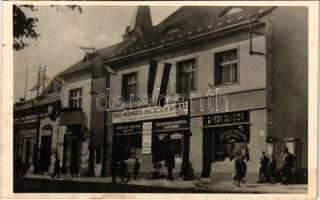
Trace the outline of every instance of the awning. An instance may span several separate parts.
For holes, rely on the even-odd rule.
[[[59,125],[65,126],[72,125],[85,125],[85,116],[83,111],[79,110],[75,111],[71,111],[63,112],[60,113],[60,121]]]

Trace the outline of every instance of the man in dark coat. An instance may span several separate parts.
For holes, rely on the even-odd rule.
[[[24,169],[24,164],[20,157],[18,157],[15,162],[14,165],[14,174],[15,178],[19,178],[18,179],[23,177]]]
[[[260,158],[260,162],[261,166],[259,172],[259,183],[264,183],[266,181],[267,177],[267,172],[269,160],[267,156],[265,155],[265,151],[262,151],[262,157]]]
[[[121,178],[121,181],[124,181],[124,177],[127,169],[127,163],[123,160],[121,160],[119,166],[119,170]]]
[[[233,173],[234,184],[239,187],[240,187],[240,182],[245,183],[245,180],[244,180],[247,168],[247,166],[244,160],[244,156],[240,153],[237,153],[234,161],[235,165],[234,174]]]
[[[117,162],[116,161],[112,161],[110,168],[112,177],[112,183],[116,183],[116,177],[117,169],[118,165],[117,167]]]
[[[268,172],[270,180],[271,185],[272,184],[275,183],[276,166],[276,161],[273,154],[272,155],[271,153],[269,162],[268,167]]]
[[[52,177],[53,178],[55,178],[56,175],[58,179],[59,177],[60,179],[60,160],[57,154],[55,157],[55,159],[56,159],[54,163],[54,171]]]
[[[166,158],[165,163],[165,164],[167,168],[168,173],[167,178],[167,180],[169,180],[173,181],[173,175],[172,173],[175,166],[175,158],[173,153],[169,153]]]
[[[133,179],[135,180],[139,180],[139,175],[140,167],[140,163],[138,158],[136,158],[136,161],[134,165],[134,175]]]
[[[291,170],[294,165],[295,159],[295,158],[288,150],[288,148],[284,148],[286,149],[282,152],[283,156],[283,163],[282,170],[283,178],[282,183],[285,184],[290,184],[291,182]]]

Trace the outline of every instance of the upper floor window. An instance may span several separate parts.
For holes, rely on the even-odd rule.
[[[82,108],[82,88],[76,88],[78,89],[74,89],[70,90],[69,95],[69,107],[72,108]]]
[[[177,83],[177,91],[180,92],[185,92],[193,90],[196,90],[197,72],[196,59],[190,59],[188,60],[182,61],[177,63],[177,79],[176,77]]]
[[[232,83],[236,83],[238,80],[238,62],[237,49],[233,49],[227,51],[216,53],[214,58],[215,62],[214,69],[214,73],[215,85]]]
[[[124,74],[122,77],[122,95],[125,99],[129,99],[131,94],[131,98],[135,98],[137,94],[137,72],[132,72],[134,73]]]

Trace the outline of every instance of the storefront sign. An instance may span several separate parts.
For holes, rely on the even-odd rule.
[[[31,122],[29,123],[20,124],[19,126],[20,131],[21,130],[36,129],[37,129],[38,125],[38,122]]]
[[[142,138],[142,154],[151,154],[152,140],[152,122],[145,122],[143,123]]]
[[[30,129],[26,130],[21,130],[20,133],[22,136],[23,137],[35,137],[36,133],[36,129]]]
[[[118,125],[114,126],[113,131],[113,133],[118,135],[123,134],[138,133],[142,133],[142,124],[140,123],[134,123],[136,124],[124,125]]]
[[[137,121],[156,119],[166,118],[187,115],[188,113],[188,106],[187,102],[183,102],[179,103],[175,103],[166,105],[163,107],[156,106],[152,107],[133,110],[124,111],[118,112],[114,112],[112,116],[112,123],[121,123]]]
[[[167,121],[159,122],[155,122],[154,125],[154,131],[170,130],[175,129],[179,129],[188,128],[189,126],[188,120],[186,119],[180,119],[182,120]]]
[[[204,125],[213,125],[228,124],[245,122],[249,122],[249,113],[248,111],[244,111],[242,112],[236,112],[228,113],[218,114],[207,116],[204,117]]]

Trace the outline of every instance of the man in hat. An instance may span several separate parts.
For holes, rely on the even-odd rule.
[[[282,184],[290,184],[291,182],[291,170],[294,165],[295,159],[294,155],[293,155],[289,152],[287,146],[282,152],[283,158],[282,175]]]

